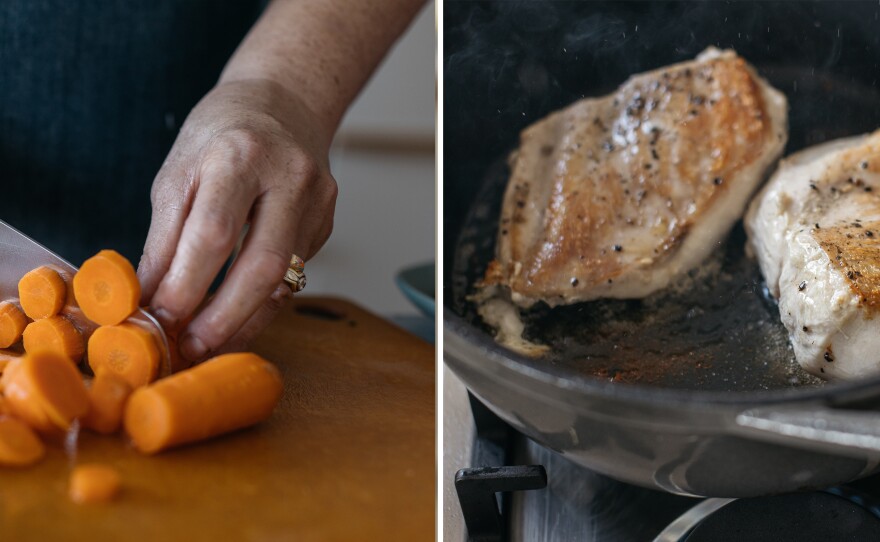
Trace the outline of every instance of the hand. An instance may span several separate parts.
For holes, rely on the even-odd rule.
[[[290,289],[281,282],[293,253],[307,261],[326,241],[331,234],[337,187],[329,171],[328,152],[332,134],[300,100],[276,82],[255,79],[222,83],[207,94],[188,116],[151,189],[152,219],[138,273],[143,289],[142,304],[148,304],[166,330],[177,330],[187,322],[207,294],[210,285],[232,253],[246,222],[250,228],[237,257],[217,292],[179,333],[179,352],[191,363],[218,352],[244,349],[290,297]]]

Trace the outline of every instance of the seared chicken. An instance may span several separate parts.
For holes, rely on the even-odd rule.
[[[880,131],[870,135],[835,141],[807,149],[784,160],[772,178],[751,204],[746,217],[746,225],[750,246],[757,258],[771,294],[778,299],[781,319],[788,331],[797,360],[807,371],[825,378],[849,379],[880,371],[880,321],[877,311],[880,306],[880,194],[874,190],[880,190],[880,135]]]
[[[518,306],[527,307],[540,300],[552,306],[602,298],[641,298],[663,288],[680,275],[699,265],[719,244],[741,216],[750,196],[780,155],[787,140],[787,105],[785,97],[766,83],[735,52],[709,49],[694,60],[632,77],[610,96],[581,100],[533,124],[522,132],[519,148],[511,158],[511,174],[504,198],[495,261],[490,265],[483,287],[500,286]]]

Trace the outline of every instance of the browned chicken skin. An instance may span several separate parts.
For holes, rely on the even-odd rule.
[[[540,120],[523,131],[518,151],[511,158],[511,176],[504,198],[495,260],[490,267],[483,285],[507,287],[514,302],[526,307],[541,299],[552,306],[600,298],[641,298],[667,286],[674,278],[699,265],[723,239],[741,215],[750,196],[781,153],[787,138],[787,105],[784,96],[769,86],[734,52],[709,49],[695,60],[632,77],[610,96],[581,100]]]

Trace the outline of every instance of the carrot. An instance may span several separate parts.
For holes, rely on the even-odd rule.
[[[23,343],[25,351],[30,352],[40,350],[50,350],[58,352],[71,359],[76,364],[82,359],[85,349],[84,341],[81,332],[65,317],[59,315],[35,321],[27,326],[23,334]]]
[[[76,466],[71,473],[69,485],[69,496],[72,501],[78,504],[101,503],[111,501],[119,494],[121,486],[120,476],[117,470],[107,465],[94,463],[92,464],[84,464]]]
[[[5,369],[11,362],[20,357],[19,355],[11,353],[8,351],[0,349],[0,376],[1,378]],[[0,384],[0,393],[2,393],[2,384]]]
[[[11,410],[10,410],[6,401],[3,396],[4,395],[0,395],[0,416],[11,414]]]
[[[10,416],[0,416],[0,465],[5,466],[20,467],[33,465],[42,459],[45,454],[45,448],[42,442],[26,424]]]
[[[280,398],[283,387],[280,373],[271,363],[252,353],[239,353],[219,356],[135,391],[130,398],[124,414],[124,427],[137,449],[149,454],[183,444],[195,442],[252,425],[268,418]]]
[[[135,323],[126,322],[118,325],[100,327],[92,334],[88,344],[88,357],[91,368],[97,374],[103,371],[110,371],[125,379],[133,389],[146,385],[156,379],[161,356],[155,339],[149,331]]]
[[[27,318],[22,310],[15,304],[9,301],[2,301],[0,304],[0,348],[8,348],[19,341],[24,330],[27,325]]]
[[[132,391],[132,387],[121,377],[110,371],[102,371],[97,374],[88,390],[90,403],[89,413],[82,420],[82,426],[102,434],[111,434],[116,432],[121,424],[125,403]]]
[[[116,325],[123,321],[137,309],[141,293],[140,285],[135,271],[131,263],[118,253],[112,250],[103,250],[84,263],[73,279],[73,287],[76,300],[86,317],[100,325]]]
[[[89,410],[89,397],[81,376],[70,360],[61,354],[50,350],[40,350],[36,352],[30,352],[19,361],[6,382],[4,392],[13,413],[37,430],[50,433],[52,428],[67,430],[73,420],[84,416]]]
[[[34,320],[51,317],[59,313],[65,304],[67,287],[64,280],[56,270],[46,266],[41,266],[25,274],[20,280],[18,284],[19,295],[21,306],[27,316]]]

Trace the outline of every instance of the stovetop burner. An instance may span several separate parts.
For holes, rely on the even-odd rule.
[[[617,542],[653,540],[657,542],[764,541],[780,542],[821,540],[880,541],[880,475],[825,491],[746,499],[698,499],[673,495],[621,483],[586,469],[535,443],[510,428],[478,401],[470,398],[477,429],[473,458],[475,468],[459,471],[456,481],[466,524],[474,527],[469,540],[558,542],[575,540],[589,542]]]
[[[674,522],[656,538],[654,542],[737,542],[745,540],[756,542],[852,540],[850,541],[880,541],[880,517],[871,497],[843,489],[835,489],[822,492],[816,492],[747,499],[706,499]]]

